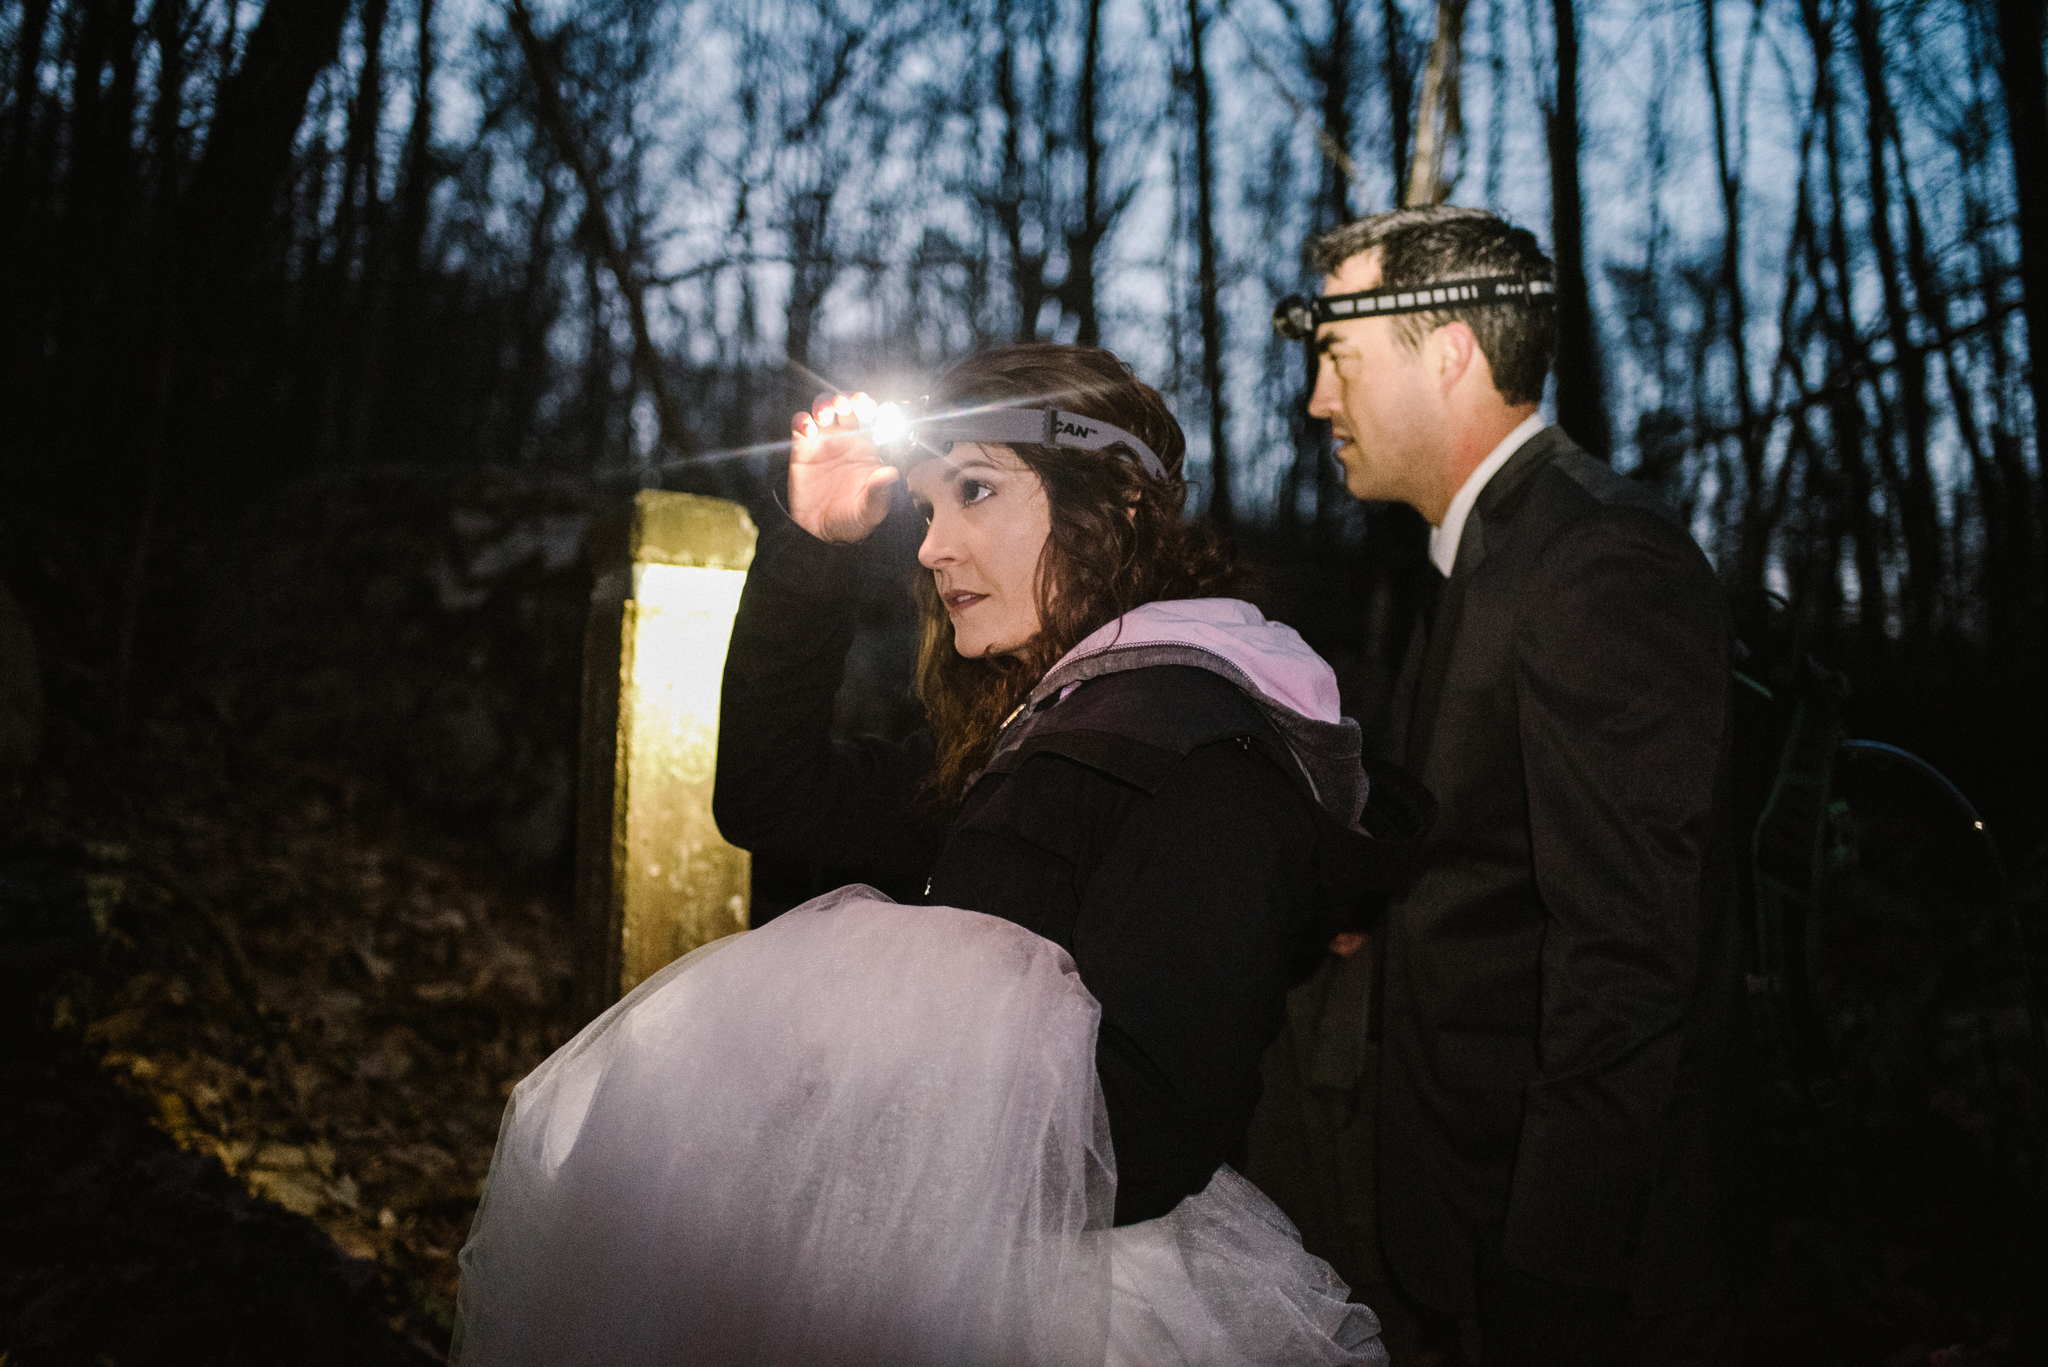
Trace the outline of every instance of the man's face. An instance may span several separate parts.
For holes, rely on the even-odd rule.
[[[1317,332],[1318,370],[1308,410],[1312,416],[1329,420],[1348,491],[1357,498],[1403,502],[1429,515],[1437,509],[1449,445],[1445,399],[1428,339],[1417,349],[1406,348],[1396,335],[1397,319],[1376,317],[1324,323]],[[1378,248],[1351,257],[1323,283],[1324,294],[1350,293],[1377,288],[1382,273]]]

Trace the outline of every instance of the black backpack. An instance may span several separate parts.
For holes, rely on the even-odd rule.
[[[1807,1178],[1800,1187],[1834,1192],[1833,1204],[1855,1203],[1856,1153],[1905,1115],[1933,1107],[1973,1137],[1985,1159],[2035,1193],[2048,1193],[2048,1043],[2034,961],[2037,944],[2012,894],[2002,857],[1977,810],[1955,784],[1928,762],[1891,744],[1848,737],[1843,716],[1850,682],[1805,651],[1788,606],[1779,598],[1738,644],[1734,684],[1738,810],[1749,832],[1742,882],[1749,943],[1748,988],[1765,1119],[1779,1153]]]

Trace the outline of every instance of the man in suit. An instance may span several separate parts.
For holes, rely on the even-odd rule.
[[[1291,1002],[1291,1029],[1268,1061],[1269,1097],[1253,1135],[1252,1171],[1385,1321],[1396,1367],[1412,1362],[1515,1364],[1720,1361],[1730,1344],[1724,1077],[1738,965],[1726,792],[1730,633],[1716,576],[1682,525],[1648,491],[1594,460],[1536,414],[1555,343],[1550,264],[1531,235],[1481,211],[1442,207],[1377,215],[1318,238],[1310,250],[1327,277],[1318,299],[1283,303],[1275,326],[1315,340],[1319,368],[1309,412],[1329,422],[1351,494],[1412,505],[1430,524],[1431,585],[1394,700],[1392,750],[1437,796],[1441,812],[1412,877],[1353,955],[1333,959]]]

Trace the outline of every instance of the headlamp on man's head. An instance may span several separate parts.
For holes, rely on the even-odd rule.
[[[1006,445],[1031,444],[1055,448],[1094,451],[1122,445],[1134,453],[1149,476],[1163,481],[1169,477],[1163,463],[1150,446],[1131,432],[1101,420],[1054,408],[977,408],[954,413],[926,414],[923,400],[916,404],[883,403],[879,406],[865,431],[891,464],[909,465],[920,448],[929,455],[944,455],[952,444],[964,442]]]
[[[1273,328],[1278,335],[1291,340],[1307,340],[1322,324],[1365,317],[1392,316],[1505,303],[1530,304],[1547,301],[1555,295],[1555,282],[1514,276],[1499,276],[1380,288],[1352,293],[1306,297],[1294,294],[1282,299],[1273,312]]]

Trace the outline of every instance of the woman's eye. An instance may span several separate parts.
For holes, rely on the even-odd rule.
[[[966,479],[961,481],[958,487],[960,501],[962,506],[969,506],[984,500],[995,492],[993,487],[981,481],[973,479]]]

